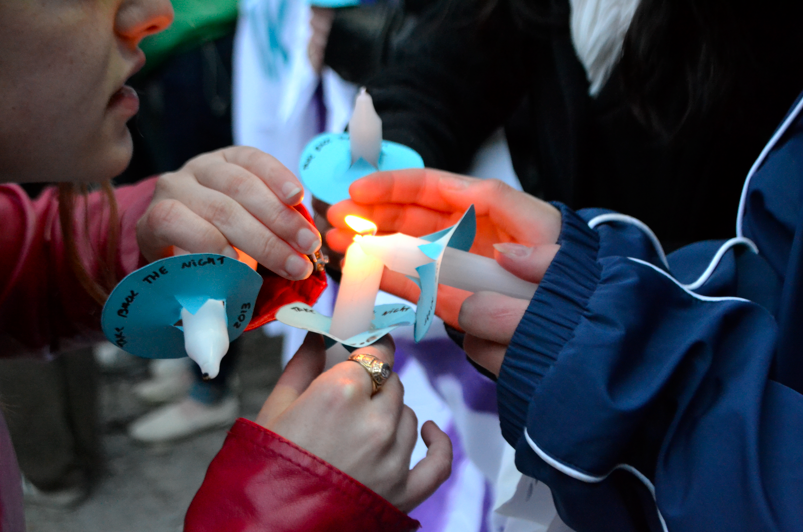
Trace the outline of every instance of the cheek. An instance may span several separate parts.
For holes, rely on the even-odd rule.
[[[132,153],[132,139],[125,125],[112,127],[94,126],[64,117],[54,120],[34,120],[24,120],[25,126],[17,129],[0,126],[0,166],[7,180],[21,182],[55,182],[72,181],[95,182],[106,181],[120,174],[128,166]],[[14,124],[13,120],[6,122],[0,113],[0,124]]]

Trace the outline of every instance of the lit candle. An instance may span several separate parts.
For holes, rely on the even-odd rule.
[[[382,136],[382,122],[374,108],[371,97],[363,86],[356,99],[354,110],[349,123],[349,135],[351,151],[351,163],[353,164],[361,157],[378,169],[378,162],[381,150]]]
[[[438,283],[472,292],[491,291],[521,299],[530,300],[534,295],[537,285],[523,280],[501,267],[494,259],[455,249],[446,246],[441,265]],[[385,236],[357,235],[355,240],[366,254],[376,258],[389,269],[418,279],[417,267],[434,261],[418,248],[431,242],[403,234],[397,233]]]
[[[380,260],[365,253],[359,244],[354,241],[347,249],[341,274],[341,280],[333,313],[330,331],[332,335],[344,340],[362,332],[369,330],[373,316],[374,305],[378,292],[384,266]],[[372,232],[376,230],[376,226],[371,224],[367,229],[355,228],[359,232],[367,231]]]

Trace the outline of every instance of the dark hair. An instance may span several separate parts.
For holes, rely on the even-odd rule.
[[[682,129],[692,126],[703,118],[709,119],[724,101],[734,97],[740,88],[735,81],[740,68],[749,68],[752,59],[744,28],[740,28],[734,5],[741,4],[740,0],[642,0],[625,37],[619,73],[626,95],[637,118],[649,128],[665,137],[673,137]]]
[[[665,137],[674,137],[681,129],[691,126],[702,118],[708,119],[725,99],[734,97],[739,89],[734,80],[738,71],[754,60],[749,47],[749,29],[741,26],[736,9],[745,11],[744,0],[642,0],[625,37],[621,61],[616,71],[635,116],[649,129]],[[505,11],[519,30],[537,38],[538,30],[569,31],[570,10],[568,0],[561,4],[547,0],[475,0],[478,9],[480,24],[491,19],[494,12]]]

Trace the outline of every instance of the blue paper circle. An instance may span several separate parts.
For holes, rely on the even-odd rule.
[[[244,331],[251,318],[262,281],[262,277],[247,265],[235,259],[215,254],[186,254],[159,260],[130,274],[117,285],[107,300],[102,313],[102,329],[109,341],[129,353],[146,358],[179,358],[185,355],[183,331],[174,325],[180,320],[181,309],[185,308],[193,313],[208,299],[226,300],[229,339],[234,340]]]
[[[378,169],[361,159],[352,165],[349,136],[346,132],[340,134],[327,133],[316,136],[302,151],[299,174],[302,181],[314,196],[329,204],[333,204],[349,198],[348,188],[352,182],[378,170],[395,170],[410,168],[424,168],[424,162],[420,155],[409,147],[394,142],[386,141],[382,142]]]

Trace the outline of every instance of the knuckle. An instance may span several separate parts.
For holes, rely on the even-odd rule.
[[[511,189],[507,184],[500,180],[495,178],[479,181],[480,186],[484,186],[489,194],[505,194]]]
[[[254,248],[257,252],[259,262],[268,265],[272,264],[276,267],[283,267],[284,261],[287,255],[290,251],[284,249],[278,238],[268,231],[265,231],[261,238],[254,244]]]
[[[416,414],[409,406],[405,405],[404,408],[405,413],[409,416],[412,422],[413,426],[417,427],[418,425],[418,419]]]
[[[207,207],[204,217],[214,225],[220,227],[229,225],[234,215],[234,210],[228,202],[217,200],[211,202]]]
[[[170,227],[179,220],[181,204],[178,200],[166,199],[157,202],[151,207],[146,216],[141,219],[139,223],[144,223],[146,228],[153,233],[158,235],[166,227]]]
[[[229,166],[224,176],[222,192],[231,197],[251,197],[256,193],[253,180],[249,174],[237,168],[233,168]]]

